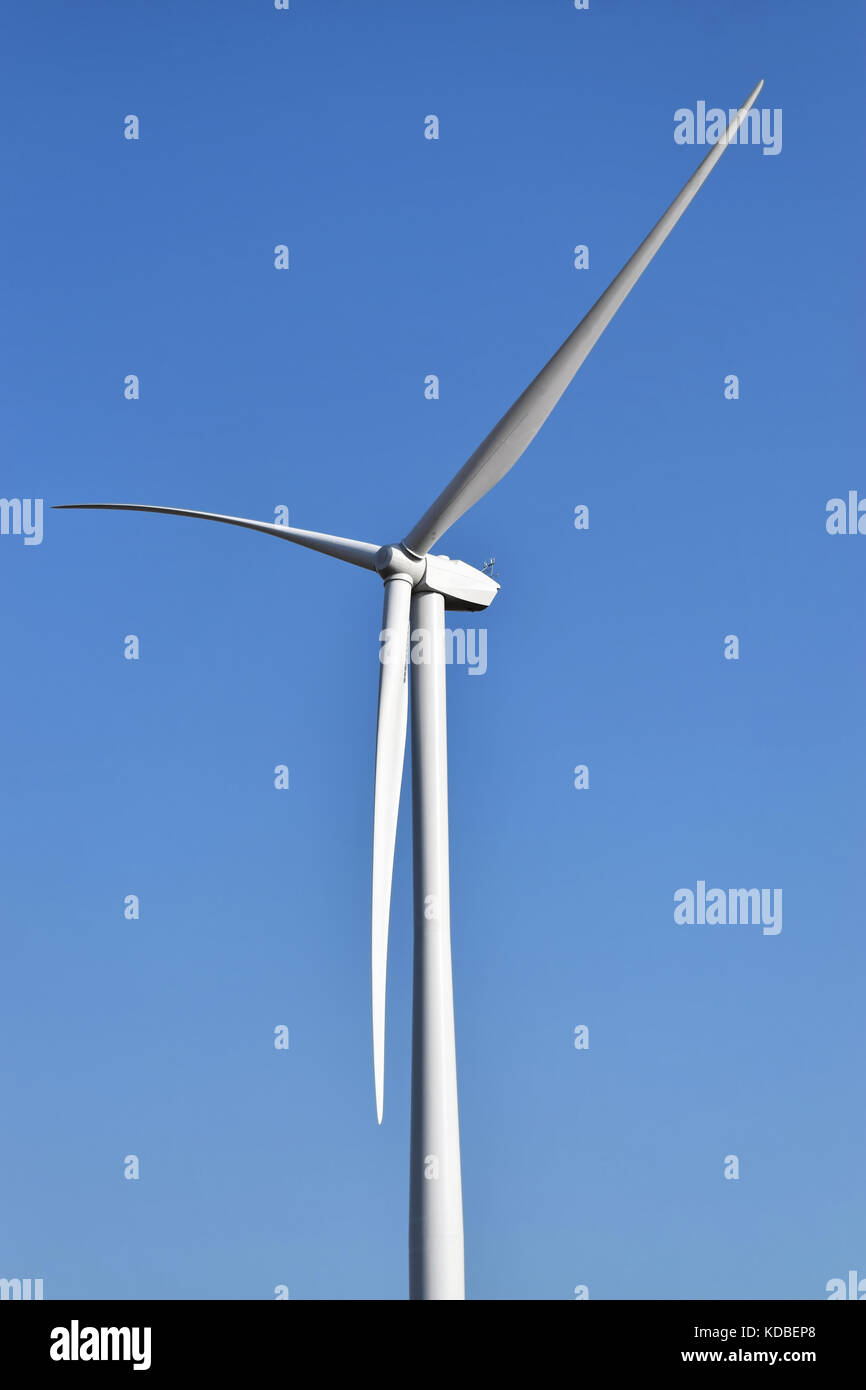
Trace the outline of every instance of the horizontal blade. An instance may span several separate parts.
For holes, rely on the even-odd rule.
[[[691,178],[628,262],[562,346],[503,417],[402,542],[417,557],[424,557],[438,538],[513,467],[542,426],[599,337],[723,154],[764,85],[758,84]]]
[[[386,581],[382,622],[375,781],[372,896],[372,1007],[374,1075],[378,1123],[382,1122],[383,1109],[386,979],[391,890],[398,815],[406,740],[407,721],[409,616],[412,586],[406,575]]]
[[[233,525],[269,534],[371,570],[375,569],[375,557],[381,547],[372,544],[260,521],[195,510],[136,504],[93,504],[58,504],[52,509],[84,509],[137,511],[204,519]]]

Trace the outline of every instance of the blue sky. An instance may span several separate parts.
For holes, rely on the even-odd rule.
[[[438,547],[475,565],[495,554],[503,590],[487,614],[488,671],[449,671],[452,914],[468,1284],[473,1299],[646,1298],[824,1298],[827,1279],[866,1269],[862,1168],[864,537],[826,534],[826,501],[866,487],[862,455],[862,99],[864,18],[846,3],[603,4],[578,13],[568,1],[313,3],[58,4],[6,10],[2,88],[6,329],[2,389],[3,497],[165,503],[270,519],[282,503],[296,525],[387,543],[403,535],[609,282],[698,163],[702,150],[673,142],[677,108],[737,105],[763,76],[760,106],[783,111],[783,150],[730,149],[518,466]],[[46,511],[42,545],[0,535],[3,727],[0,1141],[0,1277],[43,1277],[46,1297],[271,1298],[405,1297],[411,936],[410,798],[405,784],[391,928],[385,1125],[375,1125],[369,1014],[369,876],[380,590],[374,576],[251,533],[170,518]],[[783,889],[784,929],[674,924],[673,892],[695,884]],[[589,245],[590,269],[573,269],[574,245]],[[125,635],[140,637],[141,660],[124,660]],[[140,376],[140,400],[123,399],[126,374]],[[140,1180],[123,1179],[125,1155],[139,1155]],[[140,140],[122,138],[127,114],[140,116]],[[273,1050],[276,1025],[290,1028],[289,1052]],[[590,530],[573,529],[576,505],[590,507]],[[740,660],[723,659],[726,635],[740,637]],[[589,766],[589,790],[573,789],[575,765]],[[272,266],[279,243],[290,246],[291,269]],[[429,113],[440,117],[440,140],[423,139]],[[123,918],[129,893],[140,896],[140,920]],[[440,399],[424,399],[427,374],[440,376]],[[290,790],[272,786],[279,763],[290,767]]]

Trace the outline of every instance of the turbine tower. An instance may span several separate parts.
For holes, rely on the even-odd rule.
[[[384,583],[375,774],[372,893],[372,1007],[375,1096],[379,1124],[383,1113],[386,969],[392,874],[407,728],[410,629],[424,651],[419,660],[413,652],[411,737],[413,780],[414,935],[410,1169],[409,1290],[412,1299],[459,1300],[465,1297],[462,1202],[450,929],[444,611],[484,611],[500,587],[487,573],[431,551],[436,541],[512,468],[535,436],[610,321],[731,142],[764,85],[760,81],[670,206],[597,302],[400,543],[383,546],[265,522],[195,510],[128,503],[65,504],[70,508],[142,511],[219,521],[269,534],[377,573]]]

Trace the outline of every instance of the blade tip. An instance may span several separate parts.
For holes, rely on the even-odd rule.
[[[748,110],[753,104],[762,90],[764,84],[764,80],[762,77],[756,85],[744,104],[744,109]]]

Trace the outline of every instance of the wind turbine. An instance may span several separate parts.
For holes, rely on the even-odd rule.
[[[457,1300],[465,1298],[462,1200],[450,934],[444,610],[484,611],[500,587],[487,573],[431,551],[435,542],[512,468],[535,436],[610,321],[731,142],[764,85],[760,82],[644,241],[588,313],[401,542],[383,546],[260,521],[188,509],[123,503],[66,504],[65,508],[129,510],[207,519],[264,532],[377,573],[384,582],[375,774],[372,891],[372,1003],[375,1094],[379,1124],[383,1108],[386,966],[393,862],[407,728],[410,629],[420,646],[412,652],[412,713],[414,932],[409,1249],[410,1299]]]

